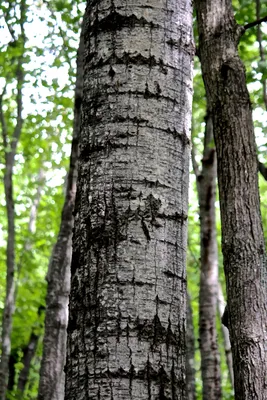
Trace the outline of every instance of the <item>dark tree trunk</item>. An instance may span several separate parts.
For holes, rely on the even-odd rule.
[[[77,55],[77,69],[75,95],[74,118],[73,137],[69,170],[67,181],[66,197],[62,213],[60,230],[58,236],[51,258],[47,278],[48,283],[46,303],[45,333],[43,345],[43,356],[41,366],[38,400],[62,400],[64,396],[65,378],[64,369],[66,354],[66,346],[68,315],[68,302],[70,286],[70,268],[72,248],[73,212],[76,193],[78,146],[80,131],[80,119],[82,95],[83,75],[83,54],[84,50],[83,37],[83,27],[82,29],[79,48]]]
[[[235,399],[267,399],[267,388],[266,381],[267,371],[266,348],[267,344],[266,325],[266,271],[265,250],[260,211],[257,173],[258,169],[250,100],[246,85],[245,72],[244,67],[239,57],[237,48],[239,39],[244,29],[236,24],[230,0],[196,0],[199,35],[199,50],[209,109],[212,113],[218,163],[218,174],[222,227],[222,246],[227,289],[229,320],[229,328],[232,347],[235,383]]]
[[[187,291],[187,316],[186,351],[186,373],[187,395],[187,400],[196,400],[196,395],[195,374],[195,339],[193,321],[192,309],[191,304],[191,300],[189,295]]]
[[[29,341],[28,345],[23,349],[23,356],[21,361],[23,364],[23,368],[20,373],[17,387],[20,400],[21,398],[22,400],[29,374],[31,363],[32,360],[35,354],[37,348],[39,337],[39,335],[37,335],[33,332],[32,331]]]
[[[185,354],[186,305],[186,276],[185,269],[187,226],[189,139],[192,87],[192,29],[191,0],[172,0],[163,4],[150,0],[129,3],[125,0],[107,5],[104,0],[88,1],[85,17],[85,43],[84,88],[80,156],[74,227],[70,305],[66,373],[66,399],[114,399],[118,400],[139,399],[186,399]]]
[[[202,168],[199,174],[197,174],[197,184],[200,212],[201,252],[200,294],[199,297],[199,331],[201,362],[201,370],[203,385],[203,400],[217,400],[221,399],[221,383],[220,356],[218,346],[216,323],[218,288],[218,254],[216,234],[216,213],[215,209],[216,191],[216,180],[217,170],[216,153],[214,145],[212,119],[208,112],[206,119],[203,156],[202,161]]]

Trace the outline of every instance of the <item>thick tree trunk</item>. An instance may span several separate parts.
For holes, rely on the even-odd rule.
[[[217,336],[216,321],[217,308],[218,286],[218,254],[216,234],[216,214],[215,210],[216,190],[216,179],[217,171],[216,152],[213,143],[213,132],[212,119],[209,112],[206,118],[206,125],[204,142],[204,146],[201,171],[197,177],[197,184],[200,213],[201,249],[201,265],[200,284],[199,307],[199,331],[201,362],[201,370],[203,385],[203,400],[219,400],[221,397],[221,382],[220,359]]]
[[[267,399],[266,377],[267,373],[266,340],[266,273],[265,250],[260,211],[257,173],[258,169],[250,100],[246,86],[245,72],[237,50],[238,41],[243,28],[237,25],[234,19],[231,0],[196,0],[197,15],[199,32],[199,51],[209,108],[212,112],[218,162],[218,174],[222,227],[222,246],[226,279],[229,316],[229,327],[233,356],[235,383],[235,399]]]
[[[38,400],[61,400],[64,398],[65,376],[63,369],[65,364],[68,315],[68,305],[70,285],[70,268],[72,248],[73,212],[76,193],[78,146],[80,131],[80,121],[82,94],[83,76],[83,54],[84,50],[83,37],[83,29],[82,29],[79,48],[77,56],[77,69],[75,95],[74,120],[73,137],[70,161],[70,166],[67,181],[66,197],[62,213],[61,224],[59,233],[50,262],[47,278],[48,283],[46,305],[45,332],[43,346],[43,356],[41,366]]]
[[[130,6],[126,0],[109,4],[105,0],[88,1],[85,18],[85,52],[84,89],[79,174],[75,211],[70,308],[66,373],[66,399],[117,399],[186,399],[185,353],[186,303],[186,284],[185,263],[186,253],[189,140],[192,88],[192,56],[193,52],[191,2],[187,0],[172,0],[163,4],[153,0],[132,2]]]
[[[193,321],[192,309],[191,304],[191,300],[189,295],[187,291],[187,318],[186,341],[186,372],[187,394],[187,400],[196,400],[196,395],[195,374],[195,339]]]

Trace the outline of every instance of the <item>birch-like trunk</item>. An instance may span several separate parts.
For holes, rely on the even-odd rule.
[[[216,191],[216,171],[217,167],[216,156],[216,152],[213,143],[213,129],[211,115],[208,113],[206,121],[202,167],[196,177],[199,203],[201,250],[201,263],[200,284],[199,307],[199,333],[201,360],[201,372],[203,384],[202,394],[204,400],[221,400],[221,381],[220,358],[218,343],[216,323],[218,288],[218,253],[216,233],[216,213],[215,209]]]
[[[43,346],[43,354],[40,373],[40,378],[38,400],[64,400],[65,377],[64,368],[66,356],[67,325],[68,323],[68,305],[70,286],[70,268],[72,248],[73,212],[76,193],[77,169],[78,147],[80,132],[80,120],[82,95],[83,75],[83,54],[84,50],[83,33],[83,27],[82,29],[79,47],[77,55],[77,69],[75,95],[74,118],[73,137],[69,170],[67,181],[66,197],[62,213],[60,229],[55,247],[51,257],[47,278],[48,284],[46,302],[45,332]]]
[[[235,398],[242,400],[254,399],[262,400],[267,398],[267,387],[266,383],[267,369],[266,344],[267,339],[266,326],[267,319],[266,310],[266,270],[265,249],[260,211],[257,172],[258,168],[250,99],[246,86],[245,69],[239,57],[237,47],[240,36],[245,29],[237,25],[233,15],[231,0],[196,0],[196,4],[199,34],[199,50],[209,109],[212,113],[218,163],[218,174],[222,227],[222,246],[227,290],[229,318],[229,329],[233,355],[235,390]]]
[[[154,0],[130,2],[124,0],[108,2],[104,0],[88,1],[85,17],[85,44],[84,89],[78,183],[75,211],[70,304],[69,315],[65,399],[120,399],[186,399],[185,352],[186,304],[186,276],[185,267],[187,232],[188,174],[192,85],[192,19],[191,0],[172,0],[162,3]]]

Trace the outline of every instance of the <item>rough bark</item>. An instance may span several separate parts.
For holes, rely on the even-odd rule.
[[[218,175],[222,228],[222,248],[224,259],[229,315],[229,327],[233,358],[235,383],[235,399],[267,399],[266,320],[266,271],[265,250],[261,220],[257,173],[258,169],[250,100],[246,86],[245,71],[237,50],[239,38],[244,29],[236,24],[230,0],[196,0],[196,4],[199,34],[199,51],[209,109],[212,113],[218,163]]]
[[[206,125],[204,141],[204,146],[201,171],[197,175],[197,187],[199,203],[201,254],[200,288],[199,301],[199,338],[201,358],[202,392],[203,400],[219,400],[221,397],[221,383],[220,356],[218,346],[216,323],[218,288],[218,253],[216,233],[216,212],[215,208],[217,167],[215,145],[214,146],[212,119],[209,112],[206,118]]]
[[[15,274],[16,270],[15,259],[15,205],[13,193],[13,171],[17,146],[22,129],[23,122],[22,115],[22,89],[24,81],[23,59],[24,55],[24,48],[26,40],[24,29],[24,25],[26,18],[26,4],[25,0],[21,0],[20,7],[20,28],[21,30],[19,39],[22,47],[22,54],[18,57],[16,78],[17,82],[17,94],[16,98],[17,114],[16,125],[12,134],[10,136],[8,131],[3,108],[3,97],[5,93],[5,88],[0,99],[0,117],[5,157],[4,188],[8,225],[7,236],[6,263],[6,290],[2,322],[1,360],[0,367],[0,400],[5,400],[6,392],[8,383],[9,363],[9,358],[11,350],[11,342],[12,320],[15,304]],[[15,40],[13,29],[12,39]]]
[[[78,146],[80,131],[80,121],[82,94],[83,76],[83,55],[84,49],[83,30],[82,28],[77,58],[77,67],[75,96],[74,117],[73,136],[69,171],[67,179],[67,185],[65,201],[62,213],[60,229],[55,247],[51,257],[47,278],[48,284],[46,302],[45,332],[43,346],[43,354],[40,373],[40,378],[38,400],[62,400],[64,397],[65,377],[64,368],[66,356],[67,322],[68,324],[68,303],[70,287],[70,268],[72,248],[73,212],[76,193]]]
[[[173,0],[161,4],[154,0],[139,0],[130,4],[126,0],[118,1],[88,1],[85,17],[85,43],[84,88],[80,156],[74,227],[71,287],[66,372],[66,399],[119,399],[186,399],[185,353],[186,301],[186,281],[185,268],[187,223],[189,140],[192,88],[192,56],[193,52],[191,2],[187,0]]]
[[[234,387],[234,382],[233,363],[231,347],[231,346],[229,334],[229,331],[223,324],[221,325],[222,329],[223,337],[224,341],[224,345],[225,355],[229,373],[230,380],[233,387]],[[221,320],[223,316],[223,315],[225,311],[225,303],[223,294],[222,289],[220,284],[219,282],[218,289],[218,309]]]
[[[187,400],[196,400],[196,395],[195,374],[195,340],[193,322],[193,317],[192,313],[191,300],[189,295],[187,291],[187,318],[186,341],[186,373],[187,395]]]

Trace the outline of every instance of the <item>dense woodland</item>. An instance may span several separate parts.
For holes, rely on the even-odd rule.
[[[61,0],[8,0],[0,3],[0,311],[1,329],[0,400],[17,399],[62,400],[67,399],[210,399],[266,399],[266,331],[266,268],[264,239],[267,235],[267,157],[266,86],[267,2],[263,0],[222,1],[196,0],[192,11],[190,1],[159,2],[140,0],[127,9],[127,2],[87,1]],[[70,272],[72,276],[67,358],[66,349]],[[107,338],[110,325],[109,347],[100,340],[104,325]],[[163,52],[161,45],[169,31],[173,34]],[[131,355],[129,370],[123,357],[128,348]],[[127,188],[123,175],[131,175],[133,184]],[[129,394],[120,392],[122,385],[130,385]],[[109,365],[102,374],[97,375],[107,360]],[[102,169],[103,151],[106,156],[107,167]],[[221,17],[220,23],[214,31],[212,23]],[[82,267],[91,264],[91,271],[81,271]],[[108,57],[108,50],[120,49]],[[86,337],[86,325],[93,327]],[[120,367],[112,361],[122,359]],[[74,208],[77,178],[78,192]],[[180,27],[174,35],[173,25]],[[174,334],[172,323],[178,327]],[[175,291],[170,301],[168,294]]]

